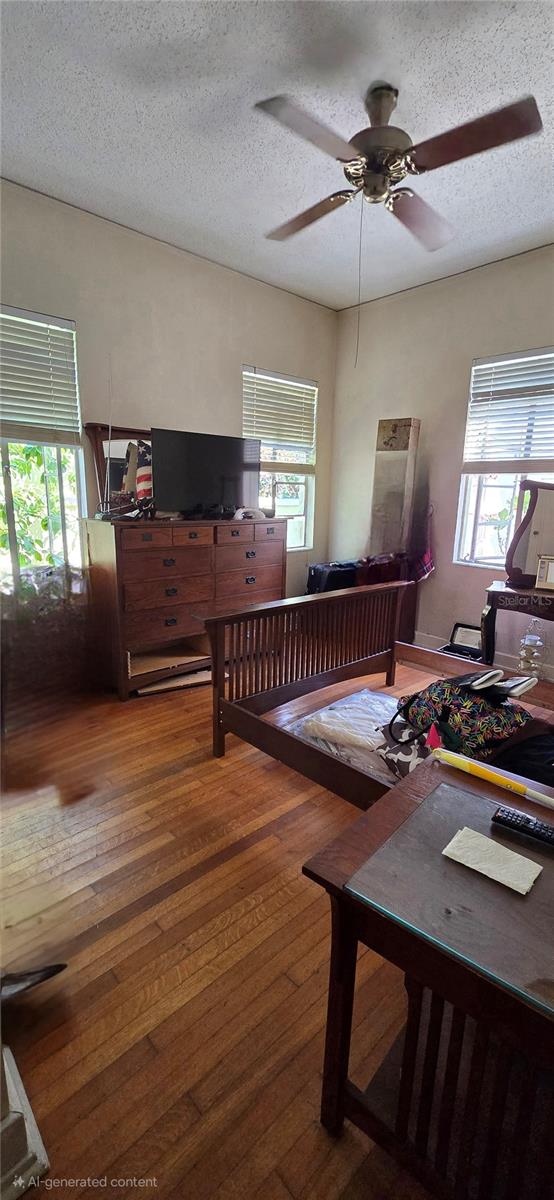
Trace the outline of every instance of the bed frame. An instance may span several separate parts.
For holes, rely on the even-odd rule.
[[[212,650],[213,703],[213,754],[219,758],[225,754],[225,734],[231,732],[364,810],[393,786],[374,779],[293,734],[263,719],[263,715],[288,701],[349,678],[386,672],[386,685],[394,684],[396,659],[395,653],[402,602],[412,582],[394,582],[284,600],[205,620]]]
[[[412,665],[438,677],[461,675],[472,669],[468,659],[397,641],[402,604],[411,582],[393,582],[284,600],[206,619],[212,654],[213,706],[213,753],[217,758],[225,754],[225,735],[230,732],[364,810],[398,782],[383,783],[263,717],[278,706],[341,681],[385,672],[387,686],[394,685],[396,662]],[[535,703],[528,706],[535,715],[552,721],[554,684],[542,682],[532,693]]]

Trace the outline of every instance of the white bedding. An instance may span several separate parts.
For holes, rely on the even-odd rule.
[[[292,725],[290,731],[309,743],[332,754],[355,768],[384,783],[398,782],[376,750],[384,741],[380,728],[389,722],[397,710],[397,700],[388,694],[365,689],[341,699],[330,705],[300,719]]]
[[[375,714],[371,706],[365,703],[360,703],[360,695],[346,697],[340,708],[334,705],[310,715],[304,721],[304,732],[311,737],[323,738],[339,746],[357,747],[366,750],[374,750],[379,746],[384,744],[384,739],[380,726],[375,723]],[[381,714],[378,719],[384,724]]]

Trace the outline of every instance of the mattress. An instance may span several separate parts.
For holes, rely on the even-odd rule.
[[[387,784],[398,782],[397,778],[384,762],[376,747],[384,741],[379,729],[389,723],[397,710],[398,700],[387,693],[364,690],[345,697],[301,718],[289,727],[289,731],[307,743],[332,754],[337,758],[378,781]]]

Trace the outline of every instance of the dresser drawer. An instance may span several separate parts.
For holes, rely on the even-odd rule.
[[[213,615],[229,614],[246,610],[251,606],[247,603],[248,598],[239,598],[234,597],[226,599],[218,599],[213,607]],[[251,604],[267,604],[282,599],[281,587],[277,588],[267,589],[255,593],[251,600]]]
[[[124,622],[126,647],[130,648],[178,639],[179,637],[197,635],[204,631],[202,619],[198,619],[198,607],[194,605],[177,605],[148,610],[126,615]]]
[[[214,575],[200,575],[189,578],[176,577],[170,580],[157,580],[138,582],[132,582],[124,584],[124,607],[127,612],[131,612],[164,606],[172,606],[204,600],[211,600],[214,595]]]
[[[143,546],[162,547],[167,547],[172,545],[172,529],[168,527],[156,528],[149,522],[146,527],[143,523],[138,527],[128,528],[124,528],[121,533],[121,544],[124,549],[138,549]]]
[[[239,522],[230,522],[224,525],[218,525],[216,528],[216,539],[218,544],[235,544],[239,542],[254,541],[254,526],[252,522]]]
[[[264,590],[281,587],[282,578],[282,565],[257,566],[255,563],[252,569],[248,567],[241,571],[222,572],[216,576],[216,598],[218,599],[224,596],[246,596]]]
[[[281,563],[283,554],[283,543],[279,541],[268,541],[267,543],[253,542],[240,544],[236,546],[226,545],[216,547],[216,571],[219,575],[222,571],[240,570],[244,567],[263,565],[270,563]]]
[[[192,527],[181,527],[173,529],[173,543],[175,546],[204,545],[213,544],[214,538],[214,528],[210,525],[200,525]]]
[[[140,550],[125,550],[121,556],[120,563],[121,578],[125,581],[145,581],[170,577],[178,575],[183,576],[209,574],[213,568],[213,551],[210,546],[192,547],[169,547],[164,550],[155,548]]]
[[[266,542],[270,540],[282,542],[286,540],[286,536],[287,526],[285,520],[274,524],[260,525],[254,525],[254,532],[255,540],[261,542]]]

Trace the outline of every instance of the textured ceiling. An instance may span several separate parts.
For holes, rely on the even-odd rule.
[[[216,0],[206,3],[3,0],[3,176],[336,309],[356,303],[360,202],[343,208],[284,244],[265,241],[264,232],[345,184],[340,165],[252,109],[257,100],[286,91],[347,138],[367,123],[360,98],[373,78],[387,79],[401,89],[394,120],[417,141],[531,92],[536,96],[545,126],[543,135],[446,167],[415,181],[415,188],[455,226],[456,240],[435,254],[427,254],[381,206],[364,207],[362,298],[368,300],[544,244],[552,238],[552,159],[554,119],[551,70],[552,7],[548,4],[467,2],[271,2]]]

